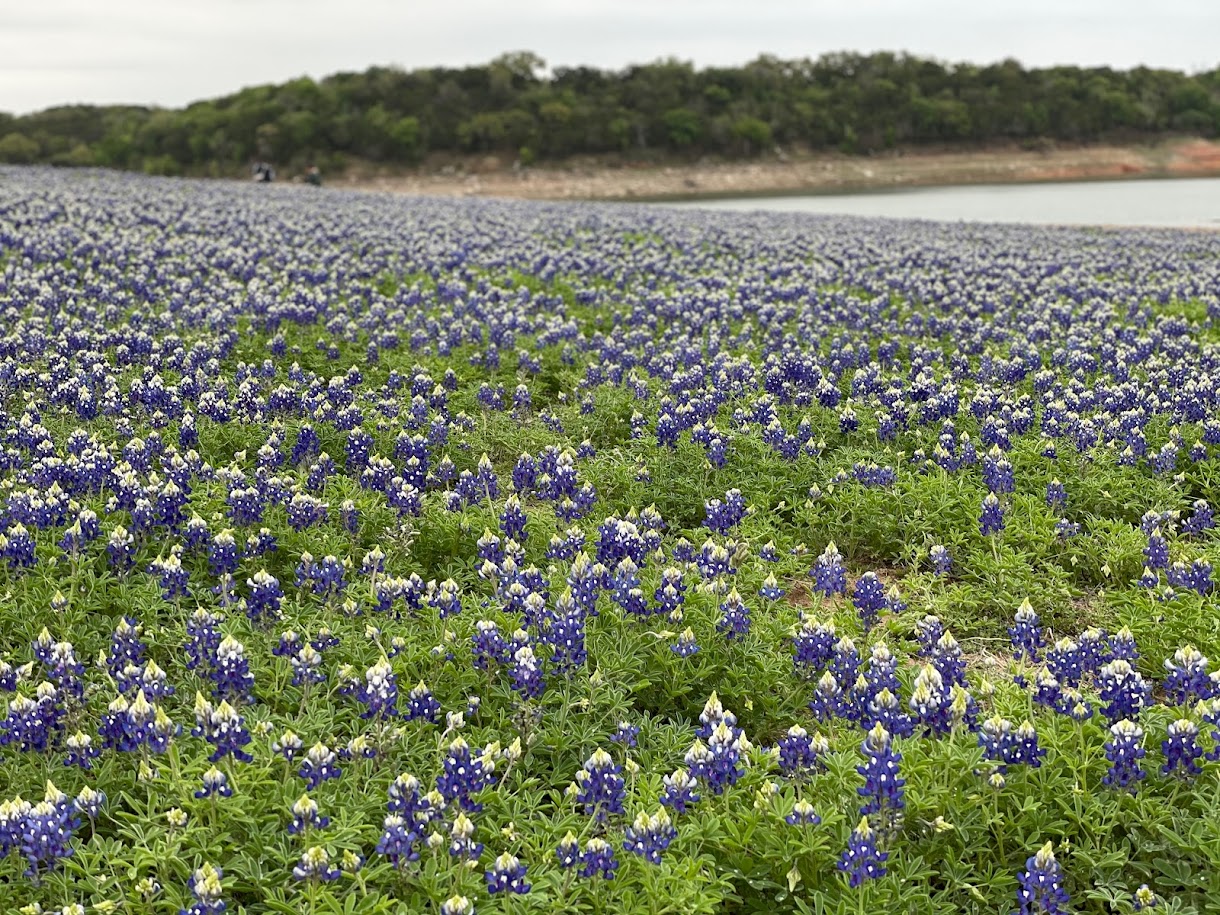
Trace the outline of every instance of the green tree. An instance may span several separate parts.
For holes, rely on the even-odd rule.
[[[19,132],[12,132],[0,138],[0,162],[15,164],[28,164],[36,161],[40,154],[40,146],[36,141]]]
[[[703,125],[702,120],[698,113],[688,108],[683,107],[667,110],[662,117],[667,141],[671,146],[682,149],[692,146],[699,140],[703,132]]]
[[[770,127],[766,122],[754,117],[747,116],[737,119],[732,126],[732,133],[743,143],[746,153],[752,153],[769,147],[772,143],[772,132]]]

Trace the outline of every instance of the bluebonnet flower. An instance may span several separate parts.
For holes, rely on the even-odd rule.
[[[1166,760],[1160,771],[1164,775],[1176,775],[1184,778],[1199,775],[1202,770],[1197,762],[1203,753],[1197,742],[1198,728],[1191,720],[1183,718],[1170,724],[1167,731],[1167,738],[1162,743],[1162,752]]]
[[[1183,533],[1189,535],[1198,535],[1215,527],[1214,511],[1206,500],[1200,499],[1194,502],[1192,506],[1193,512],[1182,524]]]
[[[219,576],[225,574],[232,574],[237,571],[240,554],[232,530],[224,529],[213,537],[208,550],[208,560],[210,572],[214,576]]]
[[[518,497],[514,494],[508,497],[503,511],[500,517],[501,528],[506,537],[524,544],[526,537],[526,530],[527,516]]]
[[[434,723],[439,718],[441,711],[441,705],[435,698],[425,683],[421,681],[408,693],[407,711],[404,717],[408,720],[422,720]]]
[[[613,848],[610,844],[599,838],[591,838],[581,853],[579,861],[581,866],[580,875],[585,878],[590,878],[599,875],[608,880],[613,879],[619,864],[615,857]]]
[[[648,610],[644,594],[641,588],[637,565],[629,557],[625,557],[616,566],[612,582],[613,586],[611,593],[612,598],[628,615],[643,616],[647,614]]]
[[[0,859],[6,857],[12,849],[17,848],[20,841],[24,819],[31,809],[33,805],[19,796],[12,800],[0,801]]]
[[[171,603],[189,595],[189,573],[182,565],[180,556],[176,552],[172,552],[166,559],[155,560],[150,566],[150,570],[158,574],[164,600]]]
[[[324,682],[326,678],[325,673],[321,670],[322,656],[311,644],[303,644],[295,654],[290,657],[290,664],[293,670],[292,685],[307,687],[312,684]]]
[[[305,834],[312,830],[322,830],[328,827],[330,823],[330,818],[320,815],[317,803],[306,794],[303,794],[291,807],[292,819],[287,829],[289,835]]]
[[[135,557],[135,539],[122,525],[116,525],[111,531],[107,539],[106,553],[109,564],[117,571],[121,573],[127,571],[134,565]]]
[[[886,599],[884,586],[874,572],[867,572],[856,581],[851,597],[851,601],[860,617],[862,624],[866,630],[871,628],[875,622],[880,611],[886,608]]]
[[[226,636],[216,648],[215,662],[211,675],[214,684],[213,693],[216,698],[230,699],[239,702],[249,699],[255,678],[250,670],[243,645],[231,636]]]
[[[741,730],[733,726],[732,720],[721,720],[715,727],[707,740],[706,752],[697,763],[691,765],[692,774],[705,780],[713,794],[721,794],[744,775],[744,769],[740,764],[749,744]],[[692,750],[698,760],[699,754],[695,751],[701,744],[697,741]],[[691,752],[686,761],[691,762]]]
[[[1150,888],[1147,884],[1142,884],[1133,895],[1132,904],[1134,911],[1139,912],[1149,909],[1160,907],[1161,900]]]
[[[474,658],[473,662],[475,667],[481,669],[487,669],[491,663],[506,664],[511,658],[508,645],[495,622],[488,620],[480,620],[476,622],[475,633],[472,637]]]
[[[1209,660],[1191,644],[1177,650],[1173,658],[1164,660],[1164,667],[1167,673],[1163,686],[1175,705],[1184,705],[1195,699],[1210,699],[1214,692],[1214,685],[1208,672]]]
[[[1097,684],[1100,698],[1105,704],[1101,712],[1111,721],[1138,717],[1141,711],[1150,701],[1150,688],[1139,673],[1128,661],[1120,659],[1104,665],[1098,673]]]
[[[783,588],[779,587],[778,581],[773,574],[768,574],[759,590],[759,595],[769,601],[775,601],[781,599],[786,592]]]
[[[716,627],[730,641],[744,637],[750,630],[750,610],[734,587],[720,604],[721,618]]]
[[[1078,686],[1085,674],[1078,644],[1069,638],[1060,638],[1047,653],[1046,658],[1047,670],[1059,681],[1068,686]]]
[[[382,833],[375,850],[379,854],[385,856],[396,869],[419,859],[418,845],[420,838],[409,820],[398,814],[391,814],[384,817]]]
[[[429,582],[427,588],[428,604],[438,611],[438,616],[442,619],[459,614],[462,609],[457,582],[450,578],[437,584],[433,581]]]
[[[1053,479],[1047,483],[1045,496],[1047,506],[1052,509],[1061,510],[1066,504],[1067,497],[1065,488],[1062,482],[1057,479]]]
[[[794,638],[794,664],[799,672],[808,677],[815,671],[825,667],[833,655],[833,649],[838,639],[833,623],[823,623],[807,617]]]
[[[1011,493],[1014,489],[1014,479],[1013,466],[997,445],[994,445],[982,459],[982,474],[984,482],[992,494],[1001,493]]]
[[[292,763],[304,745],[300,737],[290,730],[285,730],[281,736],[272,742],[272,752],[282,756],[287,762]]]
[[[449,853],[451,857],[467,859],[474,862],[480,856],[484,847],[482,843],[478,843],[473,840],[475,825],[464,812],[460,811],[455,818],[451,828],[450,837]]]
[[[789,728],[785,736],[778,741],[777,746],[780,771],[788,778],[800,778],[810,774],[822,765],[820,757],[828,751],[829,745],[825,738],[820,735],[809,735],[807,731],[797,724]]]
[[[186,629],[188,640],[185,649],[187,656],[187,668],[193,670],[201,666],[209,675],[216,663],[216,653],[221,641],[218,625],[220,618],[199,607],[187,621]]]
[[[1135,783],[1144,778],[1146,774],[1140,764],[1146,753],[1142,745],[1144,732],[1137,723],[1128,719],[1124,719],[1110,726],[1110,738],[1105,745],[1105,757],[1112,764],[1102,782],[1108,786],[1135,791]]]
[[[821,823],[821,818],[817,815],[813,806],[807,801],[802,799],[796,801],[791,812],[784,817],[785,821],[791,826],[804,826],[817,825]]]
[[[1158,528],[1149,534],[1147,546],[1144,551],[1147,566],[1151,569],[1156,570],[1169,567],[1169,555],[1168,544]]]
[[[496,858],[491,869],[487,870],[484,875],[489,895],[501,892],[510,892],[516,894],[527,894],[532,887],[525,879],[528,868],[516,857],[506,852]]]
[[[701,575],[705,580],[712,581],[722,576],[735,574],[735,557],[726,545],[718,544],[709,538],[701,545],[699,553],[695,557],[695,562]]]
[[[328,598],[333,598],[339,595],[344,591],[346,584],[344,563],[335,556],[328,554],[311,570],[309,578],[311,582],[313,593]]]
[[[1018,765],[1024,764],[1037,769],[1041,764],[1041,759],[1047,751],[1039,746],[1037,732],[1030,720],[1024,720],[1012,736],[1006,754],[1006,760],[1009,764]]]
[[[1014,658],[1018,660],[1025,656],[1032,663],[1038,663],[1041,649],[1046,644],[1038,616],[1028,599],[1025,599],[1014,615],[1014,625],[1009,627],[1008,631],[1014,650]]]
[[[194,797],[198,799],[206,799],[216,797],[232,797],[233,791],[224,772],[213,766],[203,773],[202,780],[202,787],[194,792]]]
[[[436,780],[437,789],[447,803],[457,803],[459,807],[473,813],[481,810],[483,806],[473,800],[473,796],[489,784],[493,774],[489,763],[481,757],[475,758],[472,754],[469,746],[463,738],[457,737],[450,744],[442,763],[442,771]]]
[[[112,633],[107,658],[107,667],[112,677],[118,678],[128,665],[140,665],[143,661],[146,647],[140,638],[142,629],[134,618],[124,616],[119,622]]]
[[[528,645],[522,645],[514,651],[511,672],[513,689],[520,693],[524,699],[536,699],[542,696],[545,689],[545,679],[542,673],[540,664],[532,648]]]
[[[861,660],[859,652],[851,638],[843,636],[833,646],[829,670],[841,684],[846,684],[850,687],[854,685],[861,666]]]
[[[45,871],[53,870],[61,859],[69,857],[75,852],[71,842],[80,823],[74,801],[48,781],[43,801],[31,806],[23,813],[17,845],[19,854],[28,862],[25,875],[37,879]]]
[[[637,746],[637,739],[640,732],[639,726],[626,722],[620,721],[617,726],[615,732],[610,738],[612,742],[628,748],[633,748]]]
[[[867,880],[883,877],[887,873],[884,863],[889,857],[888,853],[878,850],[875,834],[866,815],[852,831],[847,848],[843,852],[837,864],[837,869],[848,875],[850,888],[858,888]]]
[[[1027,859],[1026,868],[1018,877],[1019,888],[1017,894],[1019,907],[1018,915],[1065,915],[1070,898],[1063,886],[1062,869],[1054,857],[1052,844],[1048,841],[1036,854]]]
[[[179,915],[223,915],[227,908],[222,896],[223,892],[222,881],[224,871],[208,863],[206,863],[194,871],[188,882],[188,887],[195,900],[189,908],[179,910]]]
[[[874,724],[880,724],[895,737],[908,737],[914,733],[914,721],[903,710],[897,695],[888,688],[883,688],[878,692],[872,694],[858,718],[858,723],[863,727],[868,727]]]
[[[94,824],[102,809],[106,805],[107,799],[105,792],[85,786],[78,794],[72,803],[76,812],[84,814]]]
[[[696,640],[695,634],[691,628],[689,626],[680,632],[675,642],[670,645],[670,649],[674,654],[684,658],[689,657],[699,651],[699,647]]]
[[[465,896],[458,895],[454,895],[442,903],[440,907],[440,915],[475,915],[475,908],[473,902]]]
[[[846,572],[842,563],[842,557],[832,540],[818,558],[812,572],[815,582],[814,587],[816,591],[827,596],[840,595],[845,595],[847,590],[847,581]]]
[[[64,762],[65,766],[76,766],[86,771],[93,770],[92,760],[100,756],[100,751],[92,745],[92,739],[90,735],[79,731],[65,739],[65,745],[68,751]]]
[[[1129,627],[1125,626],[1109,637],[1109,656],[1111,660],[1123,659],[1134,664],[1140,656],[1134,636]]]
[[[845,697],[836,677],[828,669],[819,679],[816,685],[813,698],[809,703],[809,707],[819,721],[829,721],[836,717],[844,715],[847,709]]]
[[[1097,673],[1103,665],[1112,659],[1109,655],[1109,640],[1105,631],[1091,627],[1080,633],[1077,649],[1077,661],[1082,677]]]
[[[739,490],[733,489],[727,492],[723,501],[715,499],[705,502],[706,517],[705,524],[712,532],[723,536],[742,521],[748,513],[744,498]]]
[[[662,808],[651,816],[642,812],[636,816],[633,824],[626,829],[623,849],[643,858],[650,863],[659,865],[662,853],[678,834],[667,812]]]
[[[390,718],[398,716],[399,712],[396,706],[398,694],[397,679],[387,659],[383,656],[378,662],[367,670],[364,681],[357,690],[357,698],[365,707],[361,714],[361,718]]]
[[[226,701],[222,701],[215,709],[201,694],[197,692],[194,710],[197,725],[192,731],[193,736],[203,736],[215,748],[210,758],[211,762],[218,762],[227,755],[232,755],[237,759],[244,762],[252,762],[252,756],[242,748],[251,743],[251,736],[245,726],[244,719],[237,710]]]
[[[896,693],[900,687],[896,671],[898,662],[897,658],[892,654],[885,643],[880,642],[873,645],[870,651],[870,656],[865,675],[867,681],[869,694],[874,695],[883,690],[889,690]]]
[[[153,753],[164,752],[172,739],[181,730],[168,717],[161,708],[148,702],[141,689],[132,702],[121,696],[112,701],[107,713],[103,714],[99,734],[103,737],[103,746],[125,752],[144,750]]]
[[[360,521],[360,512],[354,501],[350,499],[345,499],[340,503],[339,512],[340,523],[344,530],[350,535],[358,534]]]
[[[866,736],[861,748],[867,760],[857,767],[857,771],[865,780],[865,784],[857,788],[858,795],[866,801],[861,808],[861,815],[882,821],[882,831],[886,832],[898,828],[905,805],[904,794],[905,780],[899,776],[899,768],[902,758],[901,754],[894,746],[890,735],[882,725],[876,723]]]
[[[556,846],[556,858],[561,868],[566,870],[572,868],[580,861],[581,853],[578,840],[573,832],[569,830]]]
[[[35,655],[42,663],[47,679],[66,695],[70,695],[79,699],[83,697],[83,684],[81,677],[84,672],[84,665],[76,659],[74,646],[68,641],[52,641],[48,631],[44,627],[37,642],[32,647]]]
[[[6,533],[0,535],[0,555],[14,571],[31,568],[36,564],[35,541],[24,525],[19,522],[8,529]]]
[[[342,771],[340,767],[335,764],[336,754],[323,743],[317,742],[307,752],[298,770],[298,775],[306,781],[307,790],[315,790],[322,782],[340,777]]]
[[[916,722],[930,735],[939,735],[948,732],[951,726],[950,711],[952,697],[939,671],[932,664],[925,664],[917,676],[909,703],[909,707]]]
[[[700,796],[697,792],[697,779],[686,769],[678,769],[669,775],[663,777],[663,790],[660,802],[680,815],[700,800]]]
[[[601,822],[606,820],[610,814],[622,814],[625,795],[625,783],[621,775],[622,766],[615,763],[610,754],[598,748],[588,759],[583,768],[576,773],[576,801],[586,814]]]
[[[246,583],[250,590],[245,605],[247,617],[256,622],[273,620],[280,618],[283,595],[280,585],[277,579],[265,570],[259,570]]]
[[[936,647],[939,641],[945,634],[945,630],[939,618],[932,615],[925,615],[916,625],[916,638],[920,647],[919,652],[920,656],[926,659],[932,659],[936,653]]]
[[[929,558],[932,563],[935,574],[939,576],[944,576],[948,575],[952,567],[952,561],[948,550],[942,545],[937,544],[932,546],[929,551]]]
[[[298,863],[293,869],[293,878],[300,881],[327,882],[340,878],[341,872],[339,868],[331,864],[328,852],[324,847],[316,846],[308,849],[303,853]]]
[[[983,499],[979,522],[980,532],[983,536],[989,536],[1002,532],[1005,523],[1003,506],[993,491]]]

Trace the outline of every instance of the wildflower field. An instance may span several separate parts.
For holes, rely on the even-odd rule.
[[[1220,562],[1220,233],[1008,227],[668,211],[643,207],[426,200],[46,170],[0,170],[0,912],[155,915],[446,913],[1216,912],[1220,895],[1220,669],[1214,565]]]

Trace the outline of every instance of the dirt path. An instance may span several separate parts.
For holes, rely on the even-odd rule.
[[[327,181],[331,186],[409,194],[557,199],[592,199],[613,200],[768,193],[879,189],[933,185],[1151,177],[1220,176],[1220,143],[1190,138],[1149,146],[1100,146],[1039,152],[1014,149],[972,152],[911,152],[870,157],[822,155],[752,161],[674,166],[610,166],[598,164],[512,168],[493,157],[472,158],[462,165],[435,172],[348,174]]]

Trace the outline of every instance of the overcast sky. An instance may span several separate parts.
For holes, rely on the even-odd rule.
[[[1011,57],[1033,66],[1067,63],[1125,68],[1141,64],[1192,71],[1220,66],[1220,0],[851,0],[188,0],[0,0],[0,110],[22,113],[64,103],[132,103],[176,106],[257,84],[384,65],[421,66],[479,64],[509,50],[534,50],[551,66],[589,64],[610,69],[672,56],[703,66],[742,64],[765,52],[782,57],[814,57],[828,51],[904,50],[949,61],[988,62]]]

